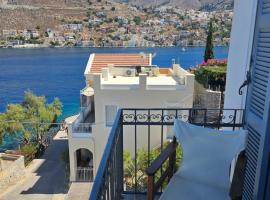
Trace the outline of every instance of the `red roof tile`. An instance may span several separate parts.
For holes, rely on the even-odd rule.
[[[145,56],[142,56],[142,54],[95,54],[93,60],[90,71],[90,73],[101,73],[101,72],[103,68],[107,68],[108,64],[120,65],[137,66],[142,65],[142,66],[146,65],[150,65],[150,56],[149,54],[145,54]]]

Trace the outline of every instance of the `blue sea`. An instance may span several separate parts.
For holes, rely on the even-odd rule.
[[[187,68],[201,63],[203,59],[204,47],[188,47],[185,52],[180,48],[172,47],[174,48],[53,48],[31,49],[0,49],[0,112],[4,112],[8,103],[18,103],[22,101],[24,93],[28,89],[39,95],[43,95],[47,98],[48,102],[52,101],[54,97],[59,97],[63,104],[63,113],[60,119],[74,114],[79,111],[80,90],[85,87],[84,71],[90,54],[93,53],[139,53],[141,52],[154,54],[153,64],[163,67],[170,67],[173,59],[175,59],[176,63],[180,63],[183,68]],[[228,52],[228,47],[215,47],[215,58],[227,58]]]

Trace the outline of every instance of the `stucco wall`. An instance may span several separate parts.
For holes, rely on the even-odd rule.
[[[107,142],[108,135],[110,131],[110,127],[105,127],[105,105],[115,105],[119,108],[172,108],[172,105],[176,105],[176,107],[191,108],[193,103],[194,81],[194,76],[189,76],[186,81],[186,85],[182,89],[176,90],[150,90],[146,89],[147,87],[140,85],[139,89],[129,90],[116,90],[118,89],[111,90],[101,89],[100,80],[95,78],[95,115],[95,124],[93,127],[93,136],[97,145],[95,147],[96,166],[98,166],[102,156],[104,148]],[[124,132],[124,145],[125,149],[129,151],[133,154],[135,149],[134,142],[135,138],[134,133],[134,127],[128,127]],[[138,136],[138,148],[147,148],[147,127],[140,127],[140,130],[137,130]],[[151,127],[151,147],[154,147],[160,144],[161,138],[161,127]],[[166,126],[164,129],[164,137],[166,137]]]
[[[91,136],[85,134],[85,137],[73,137],[70,133],[69,140],[70,164],[71,173],[70,180],[75,182],[76,157],[75,153],[78,148],[87,148],[93,153],[94,173],[95,175],[103,154],[105,146],[107,142],[111,127],[106,127],[105,105],[111,105],[116,106],[119,108],[191,108],[193,104],[194,82],[194,75],[190,74],[183,70],[178,66],[174,66],[173,69],[178,76],[174,76],[173,78],[179,78],[183,79],[181,85],[171,85],[164,87],[164,83],[157,84],[152,87],[146,83],[146,75],[140,76],[139,83],[136,87],[125,86],[125,87],[118,86],[113,85],[105,86],[101,84],[100,75],[95,75],[90,79],[94,80],[94,89],[95,93],[94,97],[95,117],[95,122],[92,127],[92,132]],[[124,129],[124,149],[129,151],[134,156],[135,144],[134,126],[126,127]],[[137,132],[137,149],[143,148],[147,149],[148,145],[148,126],[143,127],[138,127]],[[161,143],[161,126],[156,127],[151,127],[150,144],[151,148],[159,146]],[[172,131],[168,127],[164,127],[163,141],[165,142],[167,134],[167,130]],[[87,80],[91,77],[86,76]]]
[[[25,173],[24,157],[22,156],[16,156],[4,154],[1,153],[0,156],[0,193],[6,189],[10,186],[14,184],[24,177]]]
[[[79,149],[86,149],[92,152],[93,156],[93,167],[94,172],[96,171],[95,158],[96,158],[95,153],[96,153],[95,148],[95,144],[94,139],[91,135],[89,138],[89,134],[87,137],[80,137],[74,138],[70,133],[69,135],[69,149],[70,167],[70,181],[75,181],[76,179],[76,167],[77,169],[76,151]],[[71,134],[71,126],[69,126],[69,131]]]
[[[234,0],[234,14],[231,34],[231,38],[228,58],[227,77],[226,83],[225,98],[224,107],[229,109],[233,108],[236,109],[245,108],[246,88],[244,88],[243,94],[241,97],[238,93],[238,89],[244,81],[246,77],[246,73],[250,66],[250,60],[253,42],[254,28],[255,23],[257,0]]]

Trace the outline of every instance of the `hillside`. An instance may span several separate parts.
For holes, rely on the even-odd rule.
[[[34,29],[38,26],[43,30],[50,28],[58,29],[58,26],[66,22],[81,21],[85,21],[87,22],[90,16],[88,15],[93,11],[100,11],[109,12],[113,15],[117,16],[119,14],[129,15],[133,16],[138,14],[131,10],[128,5],[115,2],[105,1],[107,2],[98,2],[95,0],[89,1],[91,0],[0,0],[0,32],[4,29]],[[112,13],[110,11],[112,7],[118,8]],[[124,9],[127,14],[122,13]]]
[[[37,46],[41,45],[46,46],[96,46],[117,47],[172,46],[185,46],[189,45],[200,46],[204,46],[207,32],[208,20],[214,17],[216,26],[215,41],[215,45],[227,45],[229,41],[231,23],[233,14],[231,10],[221,9],[225,1],[219,2],[207,3],[214,0],[172,0],[168,1],[160,0],[155,0],[161,4],[155,9],[139,9],[126,2],[117,2],[106,0],[0,0],[0,47],[27,46]],[[145,5],[153,1],[148,0],[140,0]],[[209,11],[219,9],[217,12],[204,12],[205,10]],[[201,9],[187,9],[188,7]]]
[[[30,6],[51,7],[59,7],[63,8],[68,7],[80,7],[89,6],[89,2],[91,1],[85,0],[0,0],[0,6],[2,1],[2,5],[19,5]]]
[[[222,9],[226,8],[231,9],[232,7],[233,0],[114,0],[117,2],[122,2],[129,3],[129,4],[141,7],[148,7],[155,6],[153,7],[166,6],[175,6],[184,9],[208,9],[213,10],[218,9]]]

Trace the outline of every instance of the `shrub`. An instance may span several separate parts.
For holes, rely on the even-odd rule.
[[[203,62],[200,66],[227,66],[227,59],[208,59],[208,60],[207,62]]]
[[[146,150],[142,148],[138,150],[137,155],[137,184],[138,190],[143,192],[145,189],[147,185],[147,178],[146,171],[148,167],[148,154]],[[124,179],[127,189],[127,191],[134,190],[135,184],[135,160],[131,155],[130,153],[125,151],[124,154]],[[176,162],[177,168],[180,166],[183,157],[182,150],[180,144],[177,148]],[[161,151],[160,150],[162,149],[158,148],[150,151],[150,163],[158,157]],[[168,159],[163,165],[163,171],[167,168],[169,164]],[[155,176],[158,180],[161,176],[161,172],[159,171],[158,171]],[[169,143],[165,143],[163,148],[165,148],[168,144]],[[165,182],[163,186],[165,187],[168,183],[169,182]]]
[[[28,145],[23,145],[20,150],[21,151],[21,155],[25,156],[24,157],[25,165],[27,165],[34,159],[35,159],[37,151],[37,145],[33,144],[26,144]]]
[[[25,156],[35,153],[36,153],[37,149],[37,148],[36,144],[26,144],[28,145],[23,145],[20,150],[21,150],[21,154]]]
[[[223,91],[225,88],[226,81],[227,65],[227,60],[220,60],[214,59],[210,59],[206,62],[204,62],[200,65],[197,68],[193,69],[196,81],[197,81],[201,84],[206,88],[208,89],[209,87],[214,90],[218,90]]]

